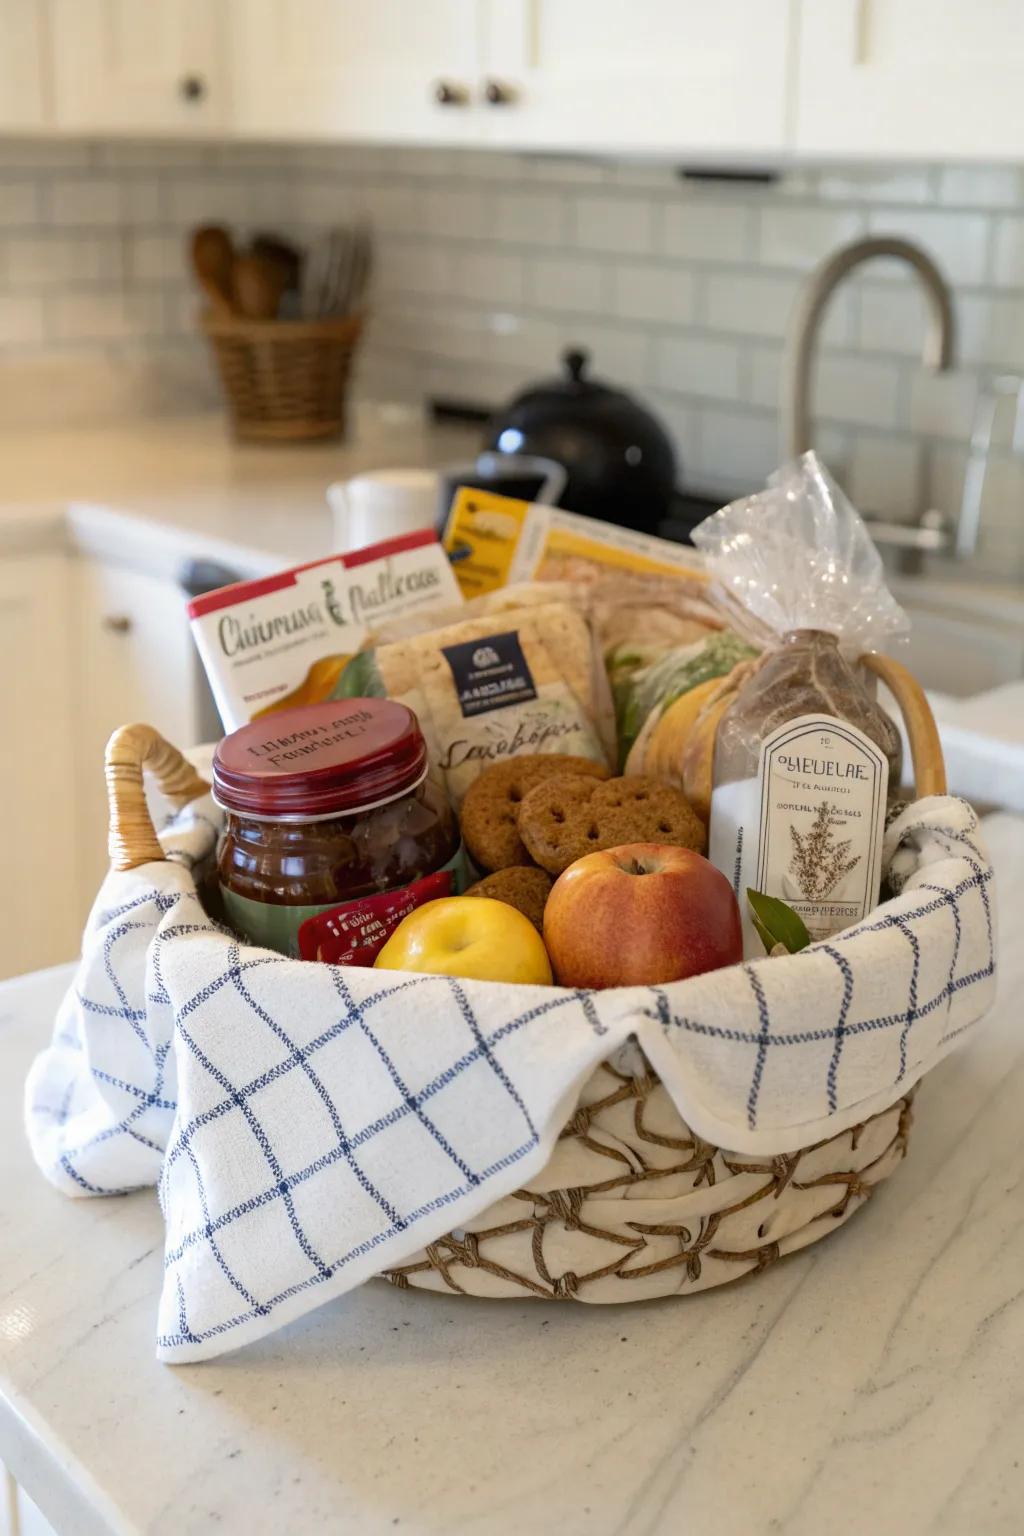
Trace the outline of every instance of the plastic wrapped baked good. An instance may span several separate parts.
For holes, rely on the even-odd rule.
[[[716,736],[709,856],[732,881],[745,916],[747,887],[784,899],[801,914],[813,938],[825,937],[859,920],[878,901],[882,836],[888,795],[899,787],[901,764],[900,733],[878,703],[857,658],[907,630],[907,617],[888,591],[879,555],[859,515],[812,452],[773,475],[766,491],[723,508],[693,531],[721,601],[738,629],[766,648],[762,660],[721,717]],[[748,921],[746,931],[749,955],[761,952]]]

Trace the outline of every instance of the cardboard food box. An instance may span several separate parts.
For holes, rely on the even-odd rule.
[[[532,580],[573,580],[616,570],[668,576],[690,573],[700,562],[700,555],[691,548],[553,507],[509,498],[492,492],[463,486],[452,501],[443,539],[464,597],[470,599],[514,583]]]
[[[331,698],[345,666],[379,622],[427,609],[449,610],[463,601],[447,555],[432,531],[424,530],[346,554],[337,554],[257,580],[237,583],[197,597],[188,606],[191,627],[212,688],[225,731],[233,731],[253,719],[281,709]]]

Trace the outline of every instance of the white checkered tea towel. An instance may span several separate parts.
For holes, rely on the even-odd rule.
[[[897,895],[856,926],[797,955],[751,962],[674,985],[588,993],[550,987],[520,987],[297,962],[241,944],[206,918],[192,872],[214,846],[220,815],[208,797],[185,810],[162,837],[168,860],[108,876],[90,918],[76,979],[60,1010],[52,1044],[35,1062],[27,1087],[27,1127],[33,1152],[46,1177],[70,1195],[103,1195],[158,1182],[166,1224],[165,1274],[158,1319],[158,1356],[173,1363],[210,1357],[262,1336],[404,1259],[525,1183],[543,1167],[590,1071],[636,1038],[683,1117],[700,1138],[741,1154],[786,1153],[836,1134],[889,1106],[969,1032],[993,998],[994,974],[992,874],[972,809],[960,800],[935,796],[908,807],[886,833],[885,859]]]

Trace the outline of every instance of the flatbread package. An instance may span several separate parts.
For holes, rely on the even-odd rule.
[[[514,755],[544,753],[577,755],[608,764],[611,758],[606,746],[612,715],[607,682],[585,618],[569,604],[554,602],[485,615],[364,651],[350,660],[337,691],[347,696],[383,695],[403,701],[416,712],[427,740],[432,766],[457,808],[471,783],[485,767]]]

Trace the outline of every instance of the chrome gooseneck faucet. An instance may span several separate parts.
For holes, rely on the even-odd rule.
[[[881,236],[857,240],[835,251],[811,273],[801,293],[791,320],[784,362],[781,407],[784,458],[796,457],[813,446],[809,412],[810,384],[815,347],[821,318],[832,293],[851,270],[876,257],[894,257],[905,261],[919,276],[928,302],[929,320],[922,357],[926,366],[937,372],[947,370],[953,361],[954,325],[950,290],[938,267],[922,248],[899,237]]]

